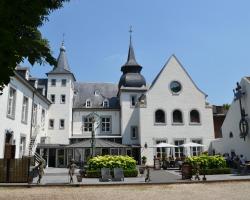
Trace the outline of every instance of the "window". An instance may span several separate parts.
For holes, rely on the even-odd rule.
[[[138,127],[136,126],[132,126],[131,129],[131,139],[137,139],[138,137]]]
[[[103,102],[103,106],[104,108],[108,108],[109,107],[109,103],[108,100],[104,100]]]
[[[41,137],[40,139],[40,143],[43,144],[47,143],[46,142],[46,137]]]
[[[84,125],[83,123],[84,129],[84,131],[87,132],[91,132],[93,128],[93,125],[91,120],[93,119],[85,117],[83,119]]]
[[[104,132],[111,132],[111,117],[101,117],[101,131]]]
[[[192,154],[193,156],[197,156],[201,154],[202,150],[202,147],[192,147],[191,151],[192,149]],[[202,140],[200,139],[193,139],[192,142],[195,143],[202,144]]]
[[[229,138],[233,138],[233,133],[231,131],[229,134]]]
[[[200,116],[198,111],[196,110],[191,110],[190,115],[190,123],[200,123]]]
[[[62,79],[61,82],[61,86],[65,87],[67,82],[67,80],[66,79]]]
[[[44,127],[45,125],[45,111],[46,110],[42,109],[41,116],[41,127]]]
[[[113,155],[119,155],[119,151],[118,148],[110,148],[110,154]]]
[[[21,136],[20,139],[20,150],[19,148],[20,152],[19,150],[19,155],[20,159],[25,153],[26,143],[26,137]]]
[[[65,104],[66,102],[66,95],[62,94],[64,95],[61,95],[61,104]]]
[[[55,94],[51,94],[50,97],[51,102],[54,104],[55,102]]]
[[[132,96],[131,97],[131,105],[133,108],[136,104],[136,96],[134,95]]]
[[[54,129],[54,119],[49,119],[49,129]]]
[[[86,100],[86,107],[91,107],[91,101],[90,100]]]
[[[51,79],[51,86],[56,86],[56,79]]]
[[[160,147],[156,148],[156,157],[159,158],[163,158],[165,156],[166,158],[166,148],[161,147],[159,148]],[[156,144],[162,143],[166,143],[168,141],[164,140],[156,140]]]
[[[33,110],[32,121],[32,125],[35,126],[37,125],[37,111],[38,107],[37,104],[34,104],[33,106]]]
[[[28,113],[28,98],[24,96],[23,98],[22,111],[21,120],[23,123],[27,123]]]
[[[64,129],[65,125],[65,120],[64,119],[60,119],[59,126],[60,129]]]
[[[175,147],[175,157],[180,158],[184,156],[184,148],[183,147]],[[184,140],[175,140],[174,143],[176,146],[178,146],[184,144]]]
[[[170,89],[173,94],[177,94],[181,91],[182,87],[180,83],[177,81],[172,81],[170,84]]]
[[[15,117],[15,112],[16,96],[16,90],[10,87],[9,90],[8,102],[7,107],[7,116],[14,119]]]
[[[183,123],[183,121],[182,112],[179,110],[174,110],[173,115],[173,123]]]
[[[155,113],[155,123],[165,123],[165,112],[162,110],[157,110]]]

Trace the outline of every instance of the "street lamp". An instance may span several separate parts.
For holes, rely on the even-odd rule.
[[[100,123],[100,117],[97,113],[93,112],[91,113],[85,117],[89,118],[92,125],[91,135],[91,139],[90,140],[92,152],[91,153],[91,157],[92,159],[95,155],[95,132],[98,127],[99,127]]]
[[[242,137],[245,141],[245,139],[248,133],[249,127],[248,123],[246,119],[247,113],[246,115],[245,110],[242,106],[241,98],[242,98],[244,94],[245,96],[245,92],[242,91],[242,88],[238,82],[237,81],[237,86],[235,90],[233,90],[235,98],[233,99],[235,100],[239,100],[240,110],[241,114],[241,118],[239,123],[240,137],[241,139]]]

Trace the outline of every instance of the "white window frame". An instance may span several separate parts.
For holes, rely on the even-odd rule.
[[[66,104],[66,95],[64,94],[61,95],[60,103],[62,104]],[[64,100],[63,102],[63,98],[64,96]]]
[[[28,116],[28,112],[29,102],[29,98],[25,96],[23,96],[22,112],[21,115],[21,122],[27,124]]]
[[[21,135],[20,138],[20,140],[19,153],[20,159],[24,154],[25,156],[26,142],[26,137]],[[22,140],[23,139],[25,140]]]
[[[112,131],[112,116],[101,116],[101,133],[111,133]],[[108,123],[109,125],[109,131],[108,128]],[[109,119],[109,121],[106,120]]]
[[[92,100],[88,99],[86,101],[86,108],[92,107],[91,106],[91,101]]]
[[[67,79],[62,79],[61,81],[61,85],[62,87],[66,87],[67,85]]]
[[[138,139],[138,126],[131,126],[130,131],[130,136],[132,140],[134,140]],[[135,131],[135,136],[133,135],[134,133],[134,129]]]
[[[59,122],[59,129],[65,129],[65,119],[60,119]],[[61,123],[61,122],[63,121],[63,127]]]
[[[8,103],[7,104],[7,117],[12,118],[10,119],[15,119],[15,115],[16,101],[16,89],[15,89],[11,87],[9,87]]]
[[[51,79],[51,86],[54,87],[56,86],[56,79]]]
[[[42,109],[41,116],[41,127],[44,127],[45,125],[45,119],[46,113],[45,109]]]
[[[91,122],[91,118],[84,116],[83,117],[83,131],[86,132],[91,132],[93,129],[93,123]],[[91,123],[91,127],[90,125]]]
[[[109,106],[109,102],[106,98],[103,102],[103,106],[104,108],[108,108]]]
[[[49,129],[54,129],[55,125],[54,121],[55,123],[54,119],[49,119],[49,124],[48,125]],[[53,126],[52,127],[50,122],[53,122]]]
[[[37,113],[38,109],[38,105],[35,103],[33,105],[32,113],[33,111],[32,120],[32,125],[34,128],[37,124],[37,115],[38,111]]]
[[[201,154],[203,150],[203,148],[201,147],[192,147],[191,150],[191,155],[196,156]],[[202,139],[200,138],[195,138],[191,140],[191,142],[198,143],[198,144],[202,144]]]
[[[135,95],[131,95],[130,98],[130,105],[131,107],[135,107],[136,106],[137,96]],[[133,99],[134,97],[134,101]]]
[[[174,153],[175,157],[181,158],[182,157],[185,155],[185,151],[184,147],[176,147],[174,148],[175,154]],[[175,139],[174,141],[174,145],[178,146],[185,143],[185,139]],[[176,143],[177,141],[178,143],[179,144]]]
[[[55,104],[56,99],[56,95],[54,94],[50,94],[50,100],[52,104]],[[52,102],[52,96],[54,96],[54,100]]]

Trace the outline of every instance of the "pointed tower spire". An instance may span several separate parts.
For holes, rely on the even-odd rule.
[[[130,31],[129,29],[130,37],[129,49],[128,53],[127,62],[123,65],[126,66],[140,66],[137,62],[136,60],[134,51],[132,43],[132,31],[133,33],[132,28],[132,26],[130,26]]]
[[[73,74],[70,69],[68,62],[66,53],[66,49],[64,45],[64,37],[63,35],[63,40],[60,48],[60,52],[57,60],[57,65],[53,68],[54,69],[47,74],[72,74],[75,80],[75,78]]]
[[[144,78],[140,73],[142,68],[143,67],[139,65],[136,60],[134,51],[132,43],[132,28],[130,25],[130,31],[129,29],[130,37],[129,49],[128,54],[127,61],[121,68],[121,72],[122,70],[123,74],[120,79],[119,84],[119,89],[121,86],[128,87],[142,87],[143,85],[146,86],[146,82]]]

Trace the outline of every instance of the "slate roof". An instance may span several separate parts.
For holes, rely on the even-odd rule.
[[[118,143],[112,142],[107,140],[99,139],[95,139],[95,148],[125,148],[129,146]],[[66,146],[69,148],[91,148],[91,143],[90,139],[88,140],[87,140],[77,143]]]
[[[82,83],[76,82],[74,86],[75,86],[75,90],[76,94],[74,101],[73,108],[86,108],[86,100],[90,99],[91,103],[91,108],[103,108],[103,102],[106,98],[109,102],[109,106],[108,109],[120,109],[119,102],[117,95],[118,91],[118,87],[117,84],[107,83]]]
[[[60,49],[60,53],[57,60],[57,66],[56,66],[49,72],[46,74],[71,74],[74,78],[75,79],[74,75],[71,71],[69,66],[66,54],[66,49],[63,43],[62,44],[62,45]]]

